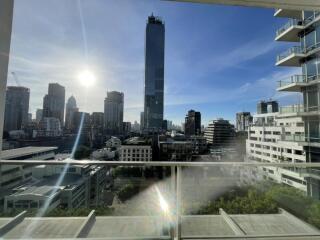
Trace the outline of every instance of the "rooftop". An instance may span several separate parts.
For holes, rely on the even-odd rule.
[[[42,153],[50,151],[54,151],[57,150],[57,147],[40,147],[28,146],[30,147],[17,148],[13,149],[5,150],[0,153],[1,154],[1,158],[4,159],[8,160],[13,159],[20,157],[29,155],[34,154]]]

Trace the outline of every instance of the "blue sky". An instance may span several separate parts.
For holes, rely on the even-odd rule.
[[[168,2],[156,0],[16,0],[15,6],[12,43],[9,71],[15,71],[21,83],[31,89],[30,112],[34,113],[37,108],[42,108],[42,102],[49,82],[58,82],[66,87],[66,98],[74,94],[81,111],[103,111],[103,103],[107,90],[123,91],[125,95],[125,121],[139,120],[139,114],[143,107],[144,63],[144,40],[146,19],[152,13],[164,19],[166,30],[165,65],[165,118],[180,124],[189,108],[201,111],[204,124],[218,116],[234,121],[236,111],[255,111],[257,101],[274,97],[283,105],[298,102],[301,96],[296,94],[275,93],[276,82],[287,76],[297,73],[300,69],[275,67],[275,58],[278,53],[288,48],[291,44],[274,42],[275,32],[286,20],[274,18],[272,9],[263,9]],[[97,78],[96,85],[86,92],[77,80],[78,73],[87,66],[94,72]],[[8,81],[9,86],[16,84],[10,75]]]

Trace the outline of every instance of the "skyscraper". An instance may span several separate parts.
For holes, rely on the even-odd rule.
[[[185,135],[188,136],[195,135],[199,135],[201,132],[201,113],[193,110],[189,110],[188,113],[185,118]]]
[[[43,117],[52,117],[56,118],[60,120],[61,126],[63,126],[64,121],[64,117],[65,97],[65,88],[57,83],[50,83],[48,87],[48,94],[44,96],[43,105]]]
[[[24,124],[28,122],[29,101],[30,95],[30,91],[28,88],[22,87],[13,86],[9,86],[7,89],[6,94],[5,111],[4,130],[8,131],[15,130],[20,130]]]
[[[162,128],[163,117],[164,107],[164,59],[165,37],[165,28],[164,24],[160,18],[152,15],[148,17],[148,22],[146,27],[145,46],[145,84],[144,107],[144,129],[151,131],[156,131]]]
[[[77,104],[76,103],[76,98],[75,100],[74,96],[70,96],[66,104],[66,112],[65,125],[66,129],[73,129],[73,116],[75,112],[78,112]]]
[[[105,98],[104,105],[104,119],[105,129],[107,133],[112,134],[120,134],[122,131],[123,120],[124,102],[124,94],[120,92],[114,91],[110,91],[112,92],[107,92],[107,97]]]

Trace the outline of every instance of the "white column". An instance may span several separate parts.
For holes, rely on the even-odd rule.
[[[12,27],[13,10],[14,0],[0,0],[0,137],[0,155],[1,157],[2,143],[2,135],[4,122],[5,100],[6,89],[9,58],[10,50],[10,46]]]

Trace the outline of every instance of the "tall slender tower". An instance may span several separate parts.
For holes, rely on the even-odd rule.
[[[148,22],[146,27],[145,46],[145,84],[144,107],[144,130],[151,131],[157,131],[161,129],[163,120],[164,104],[164,60],[165,38],[165,27],[163,21],[158,17],[152,15],[148,17]]]

